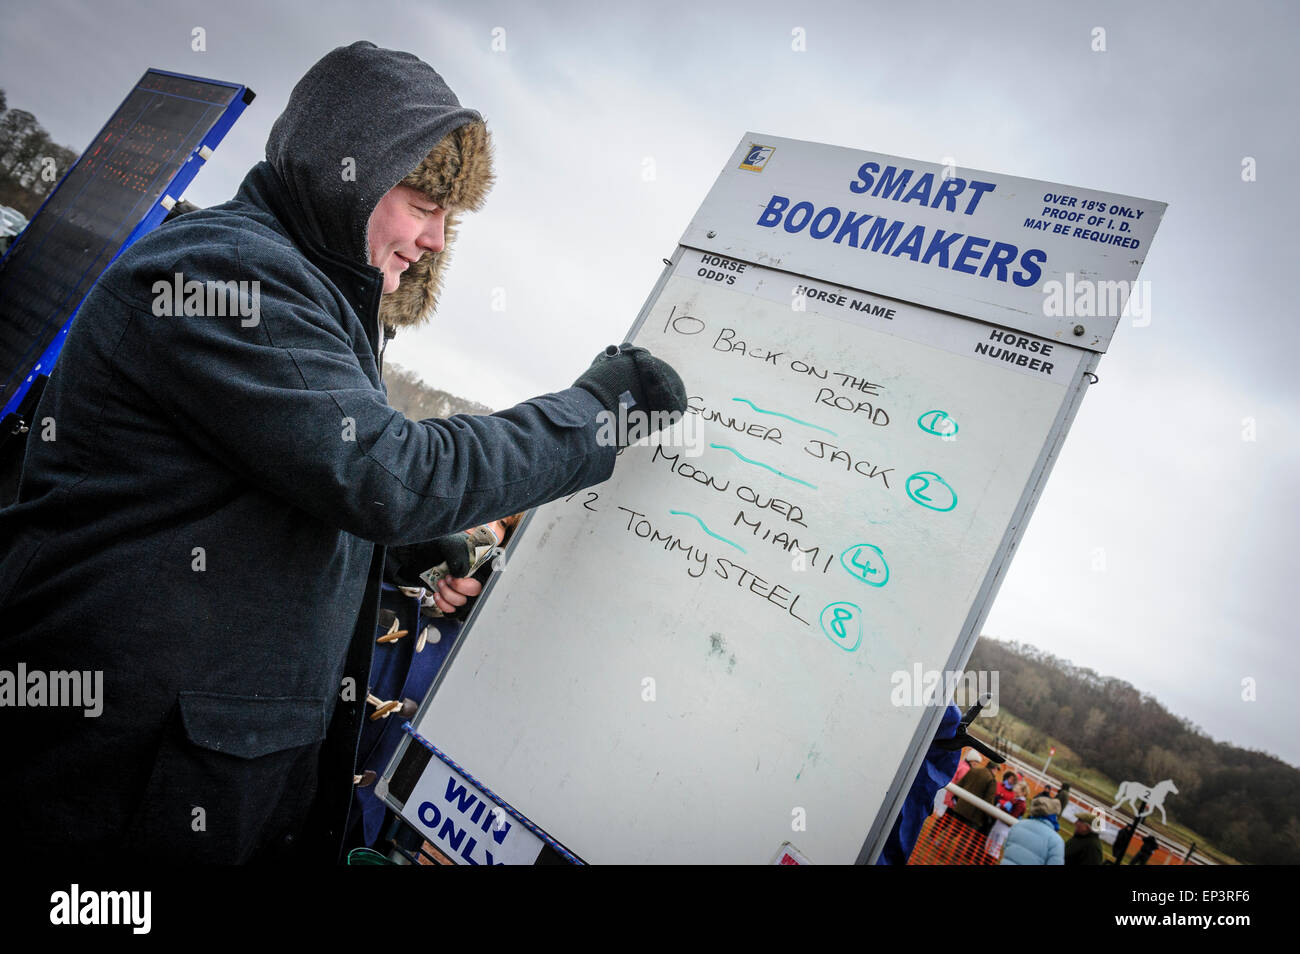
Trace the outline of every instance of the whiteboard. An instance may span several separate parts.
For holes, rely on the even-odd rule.
[[[644,309],[633,339],[678,368],[691,396],[689,419],[670,433],[682,446],[632,446],[622,452],[610,481],[535,511],[414,722],[415,730],[583,860],[594,863],[768,863],[787,841],[814,863],[852,863],[883,835],[943,706],[899,698],[899,674],[948,669],[960,638],[973,639],[1052,449],[1062,434],[1093,356],[1062,343],[683,247]]]

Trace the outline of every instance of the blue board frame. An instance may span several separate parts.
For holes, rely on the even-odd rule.
[[[255,96],[254,92],[242,84],[150,68],[128,92],[112,115],[42,203],[24,231],[13,243],[0,263],[7,263],[12,256],[23,253],[22,241],[97,145],[104,141],[113,123],[135,93],[142,91],[188,99],[194,99],[147,85],[152,77],[163,77],[223,88],[231,91],[231,98],[173,175],[162,185],[157,199],[152,202],[105,264],[105,269],[134,242],[161,224],[168,212],[170,203],[180,199],[206,160],[202,153],[209,153],[217,147]],[[65,342],[70,327],[94,282],[88,285],[53,338],[35,359],[21,381],[6,399],[0,411],[0,420],[7,424],[39,377],[49,375]],[[213,101],[212,106],[223,106]],[[157,186],[151,183],[150,191]]]

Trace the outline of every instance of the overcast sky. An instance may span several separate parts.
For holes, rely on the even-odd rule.
[[[1267,751],[1300,765],[1300,743],[1289,695],[1300,681],[1291,598],[1298,569],[1296,314],[1287,282],[1300,260],[1294,163],[1300,154],[1296,6],[1284,3],[831,2],[715,4],[671,0],[650,4],[140,2],[0,1],[0,80],[11,108],[29,109],[62,145],[82,150],[147,66],[241,82],[258,95],[185,196],[203,206],[227,200],[255,161],[297,78],[329,49],[361,38],[413,52],[436,67],[465,104],[482,111],[494,133],[498,182],[484,210],[464,222],[438,318],[430,328],[399,335],[386,356],[445,390],[498,407],[569,385],[598,349],[626,332],[713,179],[747,130],[1004,173],[1164,201],[1169,206],[1140,277],[1151,282],[1151,323],[1143,328],[1121,320],[987,622],[986,635],[1026,642],[1102,674],[1125,679],[1220,740]],[[193,27],[206,30],[206,52],[191,50]],[[1257,182],[1242,182],[1244,157],[1256,161]],[[505,289],[506,311],[491,310],[493,289]],[[1092,50],[1095,27],[1106,29],[1106,51]],[[1242,700],[1246,678],[1255,679],[1256,701]],[[796,28],[806,37],[806,51],[791,49]]]

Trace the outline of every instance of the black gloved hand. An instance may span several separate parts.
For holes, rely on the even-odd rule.
[[[687,403],[687,393],[681,378],[668,363],[651,355],[647,349],[625,343],[620,347],[611,346],[596,357],[589,369],[575,381],[574,385],[588,390],[612,413],[617,413],[621,395],[627,391],[633,400],[628,409],[645,413],[672,412],[678,415],[684,414]]]
[[[448,575],[455,578],[468,576],[472,560],[472,545],[468,533],[460,532],[413,544],[387,547],[386,574],[395,585],[409,587],[428,587],[427,583],[420,579],[420,574],[445,562],[448,567]]]

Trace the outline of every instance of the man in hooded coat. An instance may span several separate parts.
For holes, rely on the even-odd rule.
[[[445,249],[409,264],[380,316],[386,274],[372,264],[367,231],[373,211],[400,184],[414,187],[453,217],[480,204],[492,179],[486,129],[432,68],[415,57],[360,41],[327,54],[299,81],[268,139],[265,160],[252,167],[232,201],[186,215],[141,238],[106,269],[82,305],[35,417],[54,421],[54,440],[29,439],[17,502],[0,513],[0,678],[6,778],[0,792],[7,847],[82,860],[337,861],[352,790],[386,546],[408,546],[533,507],[609,478],[617,449],[597,442],[597,415],[628,392],[643,410],[685,410],[685,391],[674,371],[642,350],[597,360],[574,386],[493,415],[413,422],[389,406],[381,379],[383,328],[415,323],[432,310]],[[174,313],[162,290],[178,272],[187,283],[258,281],[255,314]],[[86,691],[103,679],[95,705],[51,705],[58,672],[81,673]]]

